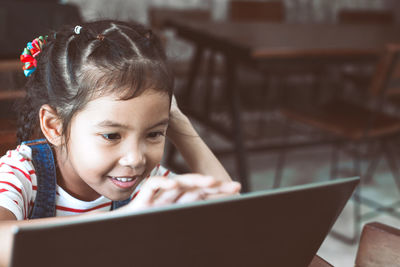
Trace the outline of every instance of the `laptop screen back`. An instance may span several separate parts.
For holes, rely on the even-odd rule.
[[[65,223],[54,223],[41,226],[22,226],[15,230],[11,267],[29,266],[184,266],[308,266],[317,251],[357,185],[359,178],[349,178],[314,184],[261,192],[254,192],[231,198],[180,205],[174,205],[164,208],[148,210],[139,213],[122,215],[104,214],[92,219],[82,219],[77,216],[75,221]]]

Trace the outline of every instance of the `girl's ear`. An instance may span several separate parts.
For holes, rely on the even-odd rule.
[[[49,142],[53,145],[56,146],[60,146],[62,143],[62,122],[57,113],[55,109],[54,109],[50,106],[46,104],[40,108],[39,115],[41,131]]]

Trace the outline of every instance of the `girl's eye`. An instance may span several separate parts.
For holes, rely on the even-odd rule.
[[[148,134],[148,137],[152,139],[156,139],[157,138],[165,135],[164,132],[160,131],[156,131],[158,132],[152,132]]]
[[[117,140],[121,138],[120,134],[116,133],[113,133],[109,134],[102,134],[102,137],[107,140]]]

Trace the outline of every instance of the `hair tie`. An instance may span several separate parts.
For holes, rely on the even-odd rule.
[[[36,58],[40,53],[42,51],[42,47],[46,44],[48,35],[44,36],[41,36],[37,38],[36,38],[31,42],[27,42],[27,47],[25,48],[20,56],[20,61],[24,63],[23,69],[26,77],[30,76],[36,69],[37,65],[37,61]]]
[[[98,34],[96,37],[98,40],[103,41],[105,37],[103,34]]]
[[[151,30],[148,30],[144,35],[146,39],[150,40],[152,38],[153,34]]]
[[[74,32],[74,33],[79,35],[82,28],[81,26],[77,25],[76,27],[75,25]]]

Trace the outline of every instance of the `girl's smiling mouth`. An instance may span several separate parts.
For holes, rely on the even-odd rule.
[[[128,177],[117,177],[109,176],[109,177],[113,183],[114,184],[119,187],[123,189],[131,188],[137,184],[138,180],[140,180],[140,176]]]

